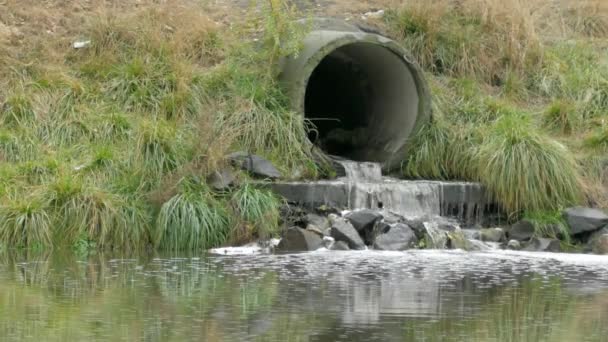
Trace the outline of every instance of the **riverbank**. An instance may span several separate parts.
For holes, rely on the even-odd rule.
[[[310,15],[272,1],[260,3],[260,9],[238,19],[242,12],[207,7],[191,0],[159,5],[154,1],[124,1],[97,7],[86,2],[28,1],[0,3],[0,248],[103,250],[200,250],[282,235],[280,222],[285,219],[283,200],[256,184],[262,177],[237,167],[229,156],[238,150],[259,155],[274,165],[281,181],[333,178],[336,172],[317,160],[317,150],[307,138],[311,125],[291,110],[287,99],[276,82],[276,66],[283,57],[295,54],[306,31],[292,21]],[[548,236],[542,227],[561,222],[561,210],[574,205],[606,207],[606,125],[608,98],[605,7],[602,2],[561,2],[551,16],[540,15],[553,7],[534,0],[520,8],[505,7],[508,14],[489,1],[482,6],[445,0],[427,4],[408,2],[396,7],[349,9],[348,19],[369,25],[402,43],[424,67],[434,95],[434,119],[414,141],[412,151],[398,176],[410,179],[464,180],[483,183],[512,223],[529,218],[538,237]],[[217,175],[231,174],[227,187],[217,183]]]

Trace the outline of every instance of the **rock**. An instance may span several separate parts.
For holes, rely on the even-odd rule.
[[[382,220],[383,216],[378,212],[373,210],[367,209],[352,212],[345,216],[345,217],[353,226],[358,232],[371,231],[375,225],[378,221]]]
[[[255,175],[260,177],[274,179],[280,178],[283,176],[281,174],[271,162],[257,155],[251,154],[244,152],[234,152],[226,157],[233,162],[237,166]]]
[[[535,227],[530,221],[526,220],[522,220],[512,225],[508,232],[508,235],[511,240],[525,241],[529,240],[534,236],[535,232]]]
[[[392,226],[389,226],[390,229],[386,232],[377,236],[374,242],[373,246],[375,249],[389,251],[401,251],[413,248],[418,244],[418,240],[413,230],[405,224],[401,223],[398,223]]]
[[[383,217],[383,221],[389,224],[393,224],[400,223],[404,222],[404,217],[397,214],[390,212],[386,211],[382,213]]]
[[[322,238],[325,236],[324,232],[316,226],[312,224],[308,224],[310,225],[307,225],[306,230],[310,231],[318,235]]]
[[[323,240],[320,236],[313,232],[297,227],[293,227],[288,229],[283,238],[280,242],[277,248],[279,251],[288,252],[313,251],[323,247]]]
[[[229,169],[221,169],[223,170],[216,171],[207,177],[207,182],[214,190],[219,191],[225,191],[230,189],[236,182],[236,178],[233,172]]]
[[[338,241],[332,246],[331,250],[340,251],[346,251],[350,250],[350,249],[347,243],[343,241]]]
[[[588,245],[589,249],[592,253],[604,255],[608,254],[608,227],[606,227],[599,231],[598,231],[591,235]]]
[[[487,229],[483,229],[479,231],[479,240],[486,242],[501,242],[505,240],[505,233],[503,229],[499,228],[491,228]]]
[[[411,228],[415,233],[418,240],[423,240],[427,234],[427,230],[424,224],[424,220],[414,219],[404,219],[403,222]]]
[[[460,229],[457,225],[452,224],[448,223],[438,223],[437,228],[438,226],[438,229],[448,232],[454,232]]]
[[[560,241],[556,239],[540,238],[532,238],[524,249],[526,251],[549,252],[561,252],[561,246]]]
[[[343,241],[347,243],[350,249],[361,250],[365,249],[365,244],[361,237],[358,233],[356,229],[350,223],[343,219],[336,219],[332,226],[331,231],[331,236],[337,241]]]
[[[521,244],[519,241],[515,240],[510,240],[507,245],[507,249],[514,250],[520,250],[521,248]]]
[[[571,235],[575,235],[587,232],[593,232],[598,230],[607,225],[608,225],[608,216],[602,211],[598,209],[579,207],[564,209],[563,216],[570,228]]]
[[[313,225],[315,226],[322,231],[324,231],[332,226],[328,218],[326,217],[315,214],[309,213],[304,218],[305,223],[308,225]]]

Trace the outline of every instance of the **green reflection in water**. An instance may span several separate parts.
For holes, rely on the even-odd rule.
[[[238,272],[229,267],[230,258],[214,263],[207,259],[138,257],[134,258],[98,255],[83,259],[70,255],[55,253],[44,255],[27,255],[5,254],[0,258],[0,340],[75,341],[109,340],[114,341],[335,341],[340,340],[357,341],[381,335],[392,341],[606,341],[608,334],[608,291],[584,296],[573,295],[560,278],[524,278],[515,283],[476,291],[465,294],[478,296],[476,310],[468,310],[466,300],[460,304],[461,310],[446,310],[437,318],[407,315],[384,315],[378,322],[356,326],[345,324],[340,313],[328,304],[322,307],[306,305],[311,301],[337,297],[340,290],[323,280],[309,288],[307,279],[283,279],[281,273],[271,269],[249,269]],[[439,305],[455,306],[446,297]]]

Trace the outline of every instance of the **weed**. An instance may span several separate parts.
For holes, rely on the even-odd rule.
[[[553,102],[543,114],[543,122],[546,127],[556,130],[561,133],[566,135],[571,134],[581,126],[581,120],[574,104],[561,100]]]
[[[52,225],[51,217],[48,212],[45,203],[39,199],[33,198],[17,198],[14,194],[8,201],[0,204],[0,241],[14,247],[35,248],[47,247],[52,245],[51,237],[52,235],[51,229]]]
[[[495,199],[499,201],[508,213],[518,213],[524,210],[533,211],[554,210],[580,202],[582,197],[580,175],[578,167],[573,157],[566,147],[536,131],[527,118],[520,115],[504,116],[491,127],[479,149],[477,157],[480,180],[488,189]]]
[[[278,232],[279,224],[279,210],[281,202],[271,191],[256,189],[253,185],[246,183],[232,195],[231,202],[239,216],[244,221],[242,229],[237,229],[237,233],[239,237],[232,238],[242,241],[244,236],[246,241],[250,241],[253,236],[258,238],[265,239],[275,236]]]
[[[556,210],[554,211],[544,211],[526,212],[523,214],[523,218],[532,223],[535,229],[535,236],[542,238],[550,238],[559,239],[568,245],[570,242],[570,230],[567,224],[562,217],[561,211]]]
[[[191,180],[185,178],[180,185],[180,192],[162,206],[158,215],[154,237],[155,244],[162,249],[169,250],[200,250],[220,246],[228,240],[230,233],[230,223],[226,211],[218,201],[214,199],[204,187],[198,184],[193,185]]]

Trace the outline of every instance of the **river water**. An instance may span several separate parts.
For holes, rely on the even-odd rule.
[[[319,251],[305,254],[225,256],[150,256],[130,258],[100,255],[80,257],[58,253],[32,256],[2,254],[0,266],[0,340],[5,341],[529,341],[608,341],[608,257],[597,256],[496,251],[485,253],[427,250],[406,252],[339,252]]]

